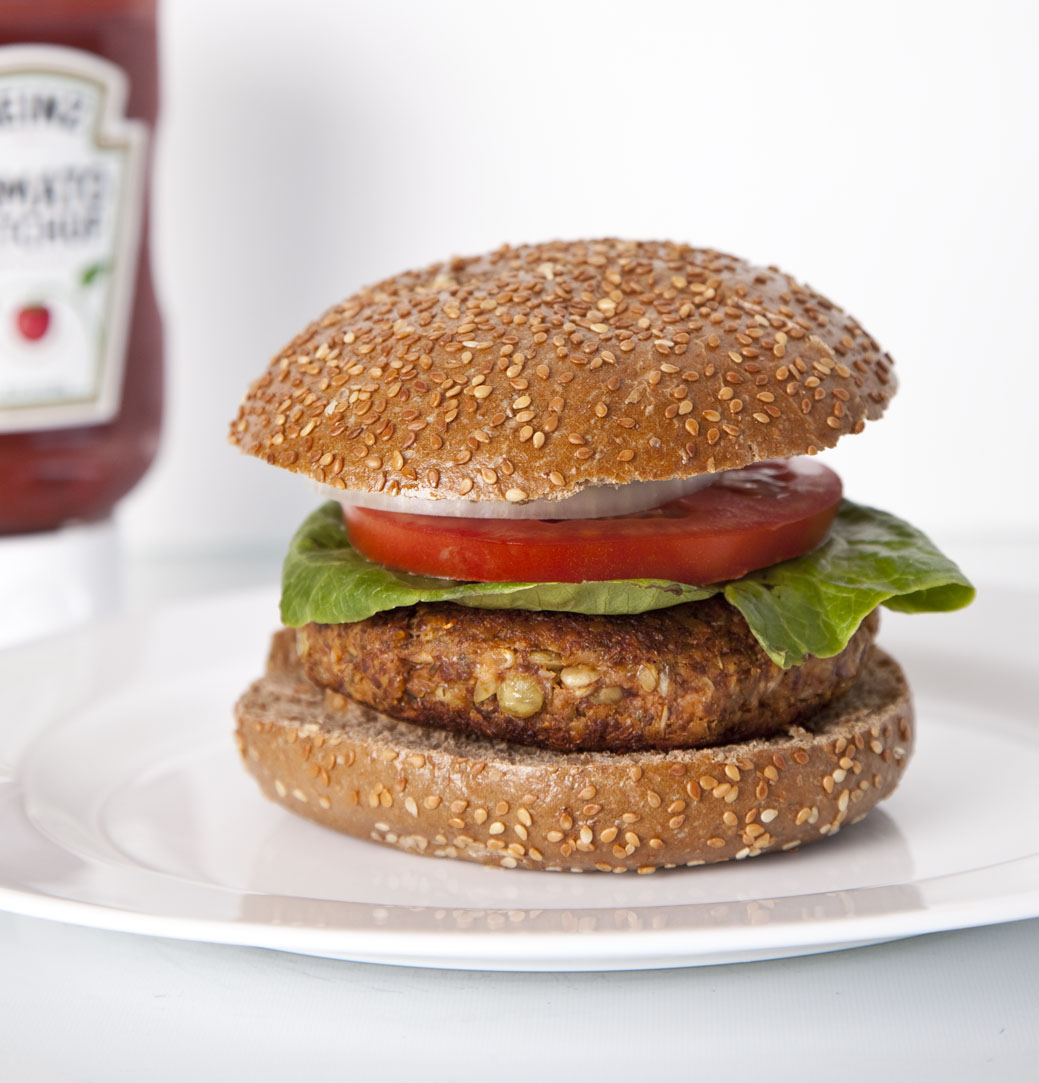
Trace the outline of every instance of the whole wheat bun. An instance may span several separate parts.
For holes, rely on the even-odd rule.
[[[231,427],[230,440],[246,452],[339,489],[433,499],[524,502],[568,497],[591,485],[682,478],[825,449],[882,414],[895,387],[890,359],[852,317],[787,274],[717,252],[674,243],[606,240],[508,247],[411,271],[363,289],[327,312],[294,339],[250,388]]]
[[[327,827],[414,853],[465,859],[486,864],[556,870],[651,871],[659,867],[701,864],[791,849],[836,833],[843,824],[856,821],[896,787],[913,746],[913,713],[905,678],[895,661],[877,649],[853,688],[784,736],[705,749],[650,753],[559,753],[461,736],[397,721],[359,704],[336,710],[325,705],[325,693],[307,681],[297,659],[292,630],[275,635],[266,674],[245,693],[236,707],[238,744],[245,763],[269,798]]]

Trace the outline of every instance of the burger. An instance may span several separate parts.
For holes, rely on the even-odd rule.
[[[787,274],[711,250],[610,239],[511,247],[410,271],[364,289],[328,310],[283,349],[249,390],[231,427],[230,440],[246,453],[312,479],[325,499],[297,530],[285,559],[281,617],[264,674],[237,703],[237,741],[245,763],[267,797],[329,828],[413,853],[535,869],[646,872],[797,849],[859,820],[898,784],[913,747],[913,710],[903,671],[875,643],[878,605],[905,612],[951,610],[969,603],[972,586],[923,534],[899,518],[843,499],[840,479],[812,457],[882,415],[896,386],[891,359],[851,316]]]

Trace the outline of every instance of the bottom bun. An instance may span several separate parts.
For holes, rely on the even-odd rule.
[[[554,870],[647,871],[789,850],[836,833],[843,824],[855,822],[896,787],[913,747],[913,712],[905,677],[895,661],[875,647],[856,684],[831,704],[778,737],[703,749],[632,753],[560,753],[471,737],[397,721],[353,701],[329,707],[324,691],[307,681],[296,657],[294,633],[286,629],[274,637],[266,675],[246,692],[236,707],[238,744],[246,765],[266,795],[292,811],[338,831],[410,852],[503,866]]]

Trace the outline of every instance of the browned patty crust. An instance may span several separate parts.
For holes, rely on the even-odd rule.
[[[475,609],[440,603],[394,609],[353,624],[309,624],[298,630],[299,653],[309,680],[400,720],[560,751],[621,751],[704,747],[773,736],[851,687],[872,644],[878,622],[875,613],[864,622],[844,651],[830,659],[809,658],[803,665],[784,670],[768,659],[737,609],[717,598],[633,616],[598,617],[566,613]]]

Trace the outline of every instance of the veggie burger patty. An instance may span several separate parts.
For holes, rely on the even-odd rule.
[[[738,611],[719,597],[634,616],[597,617],[568,613],[474,609],[447,603],[397,608],[351,624],[308,624],[297,632],[298,649],[307,677],[316,684],[368,705],[396,719],[561,751],[584,750],[618,751],[698,747],[773,735],[851,687],[868,654],[879,622],[875,613],[865,620],[844,650],[830,659],[811,657],[802,665],[783,670],[766,656]]]

